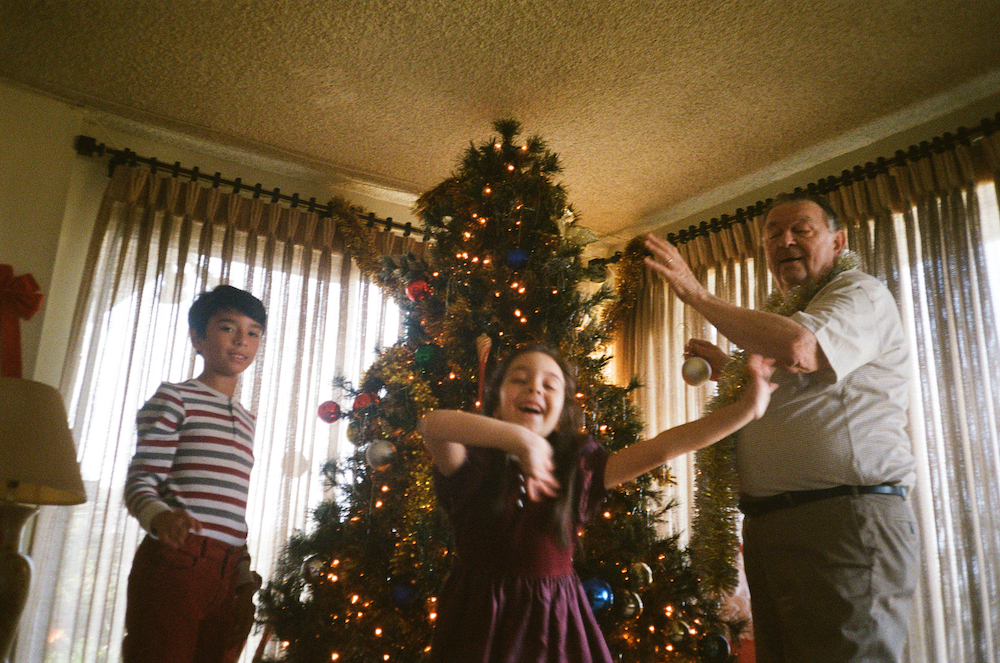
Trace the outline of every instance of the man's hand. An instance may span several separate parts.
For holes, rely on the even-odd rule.
[[[730,360],[730,356],[717,346],[707,341],[693,338],[688,340],[684,352],[685,359],[692,357],[700,357],[706,360],[711,367],[712,371],[710,379],[714,381],[718,381],[725,366]]]
[[[688,304],[692,304],[693,300],[698,298],[705,290],[681,256],[677,248],[664,239],[649,233],[644,244],[645,248],[652,253],[652,257],[646,256],[643,261],[651,270],[659,274],[682,301]]]
[[[741,399],[749,405],[754,419],[758,419],[763,416],[767,409],[772,394],[778,385],[769,381],[774,371],[774,361],[755,354],[748,358],[748,366],[750,373],[750,379],[745,386]]]

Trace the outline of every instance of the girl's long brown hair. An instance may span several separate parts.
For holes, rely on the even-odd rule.
[[[554,474],[560,486],[558,496],[545,502],[547,526],[563,547],[570,545],[574,509],[579,498],[580,468],[578,453],[584,422],[584,414],[575,397],[577,386],[575,370],[558,351],[546,345],[535,344],[516,349],[497,365],[484,391],[482,410],[488,416],[495,417],[499,406],[501,385],[513,361],[523,355],[534,352],[544,354],[553,359],[561,369],[564,380],[564,398],[562,412],[554,430],[547,438],[553,449]],[[490,469],[481,494],[489,512],[499,515],[507,505],[510,490],[520,489],[512,485],[517,476],[517,472],[507,466],[509,462],[505,453],[497,451],[491,453]]]

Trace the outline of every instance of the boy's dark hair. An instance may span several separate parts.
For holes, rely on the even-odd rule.
[[[262,329],[266,327],[267,314],[263,303],[256,297],[245,291],[229,285],[219,285],[212,290],[200,293],[195,299],[189,310],[188,316],[189,326],[195,333],[197,337],[202,338],[206,335],[208,322],[213,315],[222,310],[233,309],[245,315],[261,325]]]
[[[793,192],[780,194],[773,199],[764,209],[761,218],[766,219],[768,214],[775,206],[787,203],[802,202],[812,202],[819,206],[823,212],[826,219],[829,230],[835,232],[844,228],[843,223],[838,217],[832,206],[824,196],[803,190],[798,190]]]

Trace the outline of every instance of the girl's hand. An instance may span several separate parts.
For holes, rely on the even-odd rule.
[[[752,354],[748,360],[748,367],[750,371],[750,378],[745,387],[741,398],[743,402],[749,405],[754,419],[762,417],[768,407],[771,395],[778,385],[770,382],[774,369],[774,359],[765,359],[762,355]]]
[[[707,341],[693,338],[686,343],[683,358],[700,357],[707,361],[711,367],[712,371],[710,379],[714,381],[718,381],[725,366],[730,361],[730,357],[719,347]]]
[[[526,442],[522,449],[517,455],[517,459],[525,478],[525,490],[529,499],[533,501],[541,501],[545,496],[554,497],[558,494],[559,485],[553,474],[554,466],[552,458],[553,453],[550,443],[544,438],[526,429]]]

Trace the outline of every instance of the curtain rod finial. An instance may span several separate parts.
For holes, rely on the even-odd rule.
[[[105,146],[102,142],[99,146],[95,138],[89,136],[79,135],[75,137],[74,148],[78,155],[88,157],[93,157],[94,155],[103,156]]]

